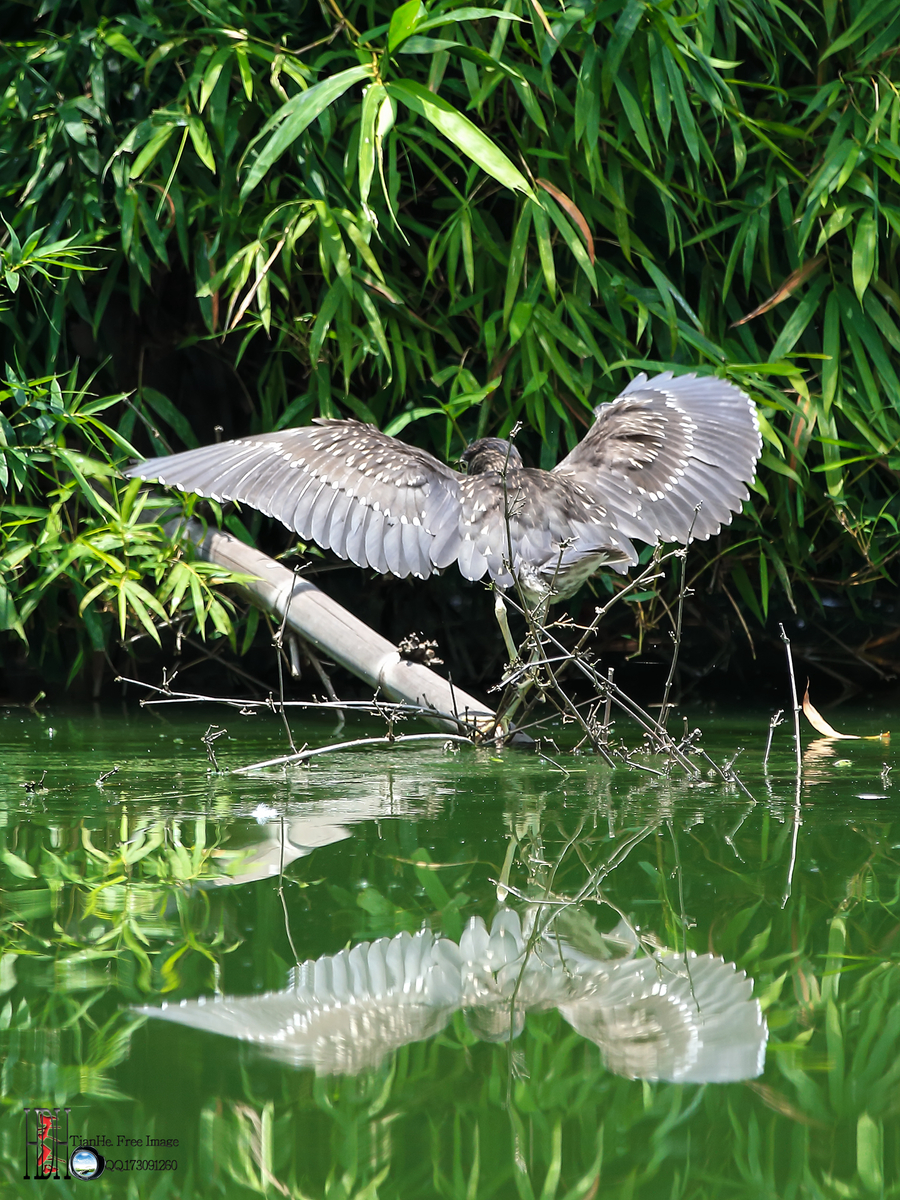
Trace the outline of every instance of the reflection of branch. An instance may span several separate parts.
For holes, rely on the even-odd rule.
[[[379,737],[362,738],[321,747],[303,750],[293,754],[236,768],[230,773],[235,774],[244,774],[264,768],[302,762],[319,755],[357,748],[420,742],[462,743],[471,745],[473,741],[469,737],[447,733],[395,735]]]
[[[284,889],[285,844],[286,834],[285,820],[282,816],[279,820],[279,879],[278,894],[281,902],[284,918],[286,935],[294,961],[298,961],[298,957],[292,936]]]
[[[201,736],[200,740],[205,745],[209,761],[217,774],[220,770],[217,759],[214,746],[215,741],[227,734],[227,730],[210,724],[205,734]]]
[[[793,817],[791,851],[785,889],[782,899],[781,908],[785,907],[791,894],[793,873],[795,868],[797,853],[799,830],[801,822],[801,776],[799,768],[796,775],[794,812]]]

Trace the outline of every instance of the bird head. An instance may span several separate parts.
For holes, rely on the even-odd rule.
[[[508,470],[523,468],[523,461],[517,449],[508,441],[497,438],[483,438],[475,441],[468,446],[459,459],[466,467],[468,475],[496,472],[502,474]]]

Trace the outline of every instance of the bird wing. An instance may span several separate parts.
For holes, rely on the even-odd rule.
[[[749,397],[735,387],[715,377],[674,376],[668,371],[649,380],[643,373],[635,378],[615,401],[597,407],[595,422],[583,440],[552,472],[569,479],[601,498],[620,533],[652,543],[658,540],[686,543],[691,538],[706,539],[727,524],[749,494],[746,484],[753,479],[761,442],[755,407]]]
[[[217,500],[236,500],[277,519],[300,536],[362,566],[403,577],[413,574],[423,579],[456,559],[459,549],[461,476],[426,452],[389,437],[373,426],[354,420],[320,419],[310,426],[239,439],[135,464],[125,475],[146,479]]]
[[[612,564],[637,562],[637,556],[631,544],[619,534],[608,518],[607,509],[577,481],[537,469],[525,468],[507,471],[505,480],[499,472],[484,472],[466,478],[459,484],[461,497],[459,567],[464,577],[475,580],[487,573],[503,587],[513,584],[509,563],[517,576],[522,566],[552,575],[557,567],[567,567],[590,555],[604,554]]]

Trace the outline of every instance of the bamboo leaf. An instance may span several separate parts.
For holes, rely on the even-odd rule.
[[[871,1194],[882,1195],[884,1183],[883,1156],[883,1135],[882,1122],[875,1120],[865,1111],[857,1120],[857,1169],[865,1190]]]
[[[817,241],[815,251],[817,255],[825,243],[845,228],[854,218],[860,207],[859,205],[842,205],[832,213],[822,230]]]
[[[138,178],[152,163],[170,139],[177,127],[176,123],[165,126],[155,134],[139,154],[132,165],[129,174],[130,179]]]
[[[344,291],[343,285],[340,280],[336,280],[334,284],[330,287],[321,304],[311,333],[309,353],[311,363],[315,366],[318,362],[324,340],[341,302]]]
[[[822,389],[824,409],[828,413],[834,401],[838,386],[841,350],[840,343],[840,301],[837,291],[833,290],[829,295],[825,310],[823,337],[823,349],[828,357],[822,364]]]
[[[537,179],[536,184],[556,200],[579,229],[584,240],[589,260],[593,266],[595,259],[594,240],[588,223],[578,206],[560,189],[545,179]]]
[[[423,85],[411,80],[405,80],[386,84],[388,94],[424,117],[458,149],[489,175],[505,186],[520,191],[533,198],[533,192],[527,181],[500,148],[466,117],[446,101],[428,91]]]
[[[871,290],[866,293],[864,305],[865,311],[877,327],[882,335],[896,353],[900,353],[900,330],[881,303],[876,299]]]
[[[361,110],[358,155],[358,174],[360,198],[363,212],[369,215],[368,200],[375,168],[376,142],[376,120],[380,106],[387,94],[382,83],[372,83],[364,89]]]
[[[145,387],[140,394],[141,398],[156,415],[166,422],[188,448],[195,448],[199,445],[198,440],[192,429],[188,420],[164,394],[150,387]]]
[[[648,45],[650,53],[650,71],[656,117],[663,136],[664,144],[668,146],[672,120],[672,110],[670,94],[660,40],[652,29],[648,36]]]
[[[249,101],[252,101],[254,93],[254,80],[248,57],[246,47],[242,45],[237,45],[235,53],[242,85],[245,95]]]
[[[837,438],[837,432],[833,415],[829,412],[819,414],[818,423],[820,434],[819,440],[823,456],[823,468],[826,479],[826,485],[829,495],[839,504],[845,503],[843,466],[846,465],[841,459]]]
[[[456,24],[464,21],[494,19],[503,21],[524,22],[523,18],[511,12],[502,11],[495,9],[472,7],[461,7],[457,9],[444,11],[438,15],[421,21],[416,27],[418,32],[422,33],[429,29],[449,24]]]
[[[614,27],[612,35],[607,45],[601,78],[601,87],[604,104],[608,104],[620,65],[644,12],[644,0],[628,0]]]
[[[414,32],[419,21],[426,16],[426,10],[420,0],[409,0],[395,9],[391,17],[388,33],[387,46],[389,54],[394,52],[397,47]]]
[[[700,160],[700,140],[702,135],[698,128],[688,100],[681,71],[668,47],[663,45],[662,54],[679,125],[679,129],[692,159],[698,164]]]
[[[103,41],[112,49],[118,53],[143,67],[145,63],[143,56],[138,52],[130,40],[118,29],[106,28],[99,34]]]
[[[553,297],[556,291],[556,273],[547,214],[540,204],[531,201],[531,211],[542,269],[549,294]]]
[[[204,72],[199,98],[198,109],[202,114],[218,82],[223,69],[230,59],[233,52],[231,46],[226,46],[219,49],[211,58]]]
[[[510,346],[514,345],[521,338],[531,321],[534,305],[521,301],[514,306],[509,322]]]
[[[549,205],[546,210],[550,218],[557,227],[573,256],[595,292],[598,290],[597,277],[593,262],[581,239],[563,215],[555,206]],[[590,248],[593,249],[593,241]]]
[[[877,225],[874,213],[870,211],[863,213],[859,220],[853,245],[852,264],[852,273],[854,289],[861,304],[875,268],[877,251]]]
[[[580,67],[576,88],[574,132],[576,144],[580,143],[584,137],[589,145],[593,145],[598,138],[600,117],[600,92],[597,75],[600,64],[600,55],[595,43],[591,42],[586,51]]]
[[[890,733],[883,733],[875,735],[857,735],[840,733],[829,724],[814,707],[809,698],[809,689],[807,688],[803,698],[802,707],[804,714],[811,725],[822,735],[833,739],[850,740],[876,740],[886,742],[890,741]]]
[[[829,57],[851,46],[878,23],[884,20],[885,14],[885,8],[881,0],[868,0],[855,18],[850,26],[843,34],[836,38],[820,57],[820,62],[824,62]]]
[[[821,297],[826,288],[830,287],[831,282],[828,277],[822,277],[815,282],[786,321],[770,355],[771,361],[776,361],[790,353],[817,313]]]
[[[508,328],[510,316],[524,268],[527,252],[532,206],[526,203],[522,209],[512,242],[506,279],[503,310],[503,326]]]
[[[616,90],[627,119],[636,137],[639,144],[650,161],[654,161],[654,156],[639,103],[627,81],[617,75],[615,82]]]
[[[216,163],[205,127],[199,116],[192,113],[188,120],[188,128],[192,143],[199,158],[214,175],[216,170]]]
[[[794,290],[806,280],[824,260],[820,257],[805,263],[788,277],[773,294],[754,310],[739,320],[732,322],[731,328],[739,326],[769,311],[790,296]]]
[[[318,83],[283,106],[281,122],[251,166],[240,191],[240,197],[243,201],[262,180],[268,171],[289,146],[299,137],[312,122],[355,83],[371,77],[372,72],[370,66],[357,66],[345,70]]]
[[[460,220],[461,242],[466,276],[470,291],[475,291],[475,258],[472,234],[471,218],[467,208],[463,208],[460,214]]]

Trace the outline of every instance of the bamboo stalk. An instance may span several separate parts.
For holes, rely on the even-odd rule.
[[[266,555],[229,534],[189,520],[184,528],[188,537],[197,547],[200,558],[253,578],[239,586],[246,596],[332,659],[392,701],[401,701],[427,708],[430,723],[447,732],[491,733],[498,722],[493,711],[423,665],[403,659],[396,647],[310,582],[301,578]]]

